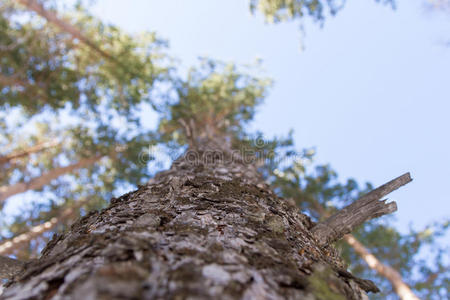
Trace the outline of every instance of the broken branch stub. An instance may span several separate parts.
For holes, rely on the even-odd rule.
[[[379,217],[386,214],[389,214],[397,210],[397,206],[395,202],[386,203],[386,199],[380,201],[381,198],[404,185],[412,181],[409,171],[408,172],[371,191],[354,202],[334,214],[324,221],[320,222],[311,229],[320,245],[323,246],[327,245],[342,238],[346,234],[352,232],[354,228],[371,219]]]

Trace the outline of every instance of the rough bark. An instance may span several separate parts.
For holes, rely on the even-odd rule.
[[[319,242],[319,244],[324,246],[334,242],[342,238],[346,234],[351,232],[358,226],[371,219],[379,217],[383,215],[391,213],[397,210],[397,206],[395,202],[386,203],[386,200],[378,201],[383,197],[402,186],[412,181],[409,173],[406,173],[375,189],[363,196],[353,203],[332,215],[324,221],[317,224],[312,230]]]
[[[300,213],[295,205],[278,197],[271,191],[251,164],[246,164],[242,157],[229,151],[225,143],[203,142],[176,161],[168,171],[161,172],[146,185],[133,192],[112,200],[109,207],[101,211],[91,213],[74,224],[70,231],[52,240],[43,251],[41,259],[27,265],[26,269],[11,280],[1,299],[229,299],[366,299],[363,290],[378,291],[371,281],[356,278],[346,271],[333,248],[318,245],[310,230],[313,225],[308,217]]]
[[[16,274],[22,270],[25,264],[24,262],[6,257],[0,256],[0,279],[7,278],[8,278]]]
[[[81,206],[88,202],[89,199],[85,198],[76,202],[76,203],[69,207],[63,210],[61,214],[57,217],[53,217],[48,221],[30,228],[30,230],[15,237],[11,239],[0,242],[0,255],[6,255],[13,254],[13,252],[23,245],[28,243],[35,238],[40,236],[44,233],[53,229],[57,225],[62,222],[67,222],[67,219],[74,218],[74,215]]]
[[[381,262],[351,234],[349,234],[344,236],[344,239],[367,264],[370,268],[375,270],[382,276],[388,279],[391,283],[395,291],[399,297],[403,300],[419,300],[419,298],[413,293],[411,289],[403,280],[400,274],[396,270],[389,266]]]
[[[49,171],[36,178],[34,178],[26,182],[20,182],[12,185],[4,186],[0,186],[0,203],[6,200],[7,198],[17,194],[25,192],[29,190],[37,189],[41,188],[60,176],[71,172],[78,169],[87,167],[91,165],[100,160],[103,156],[97,156],[90,158],[82,159],[76,163],[65,167],[56,168]]]

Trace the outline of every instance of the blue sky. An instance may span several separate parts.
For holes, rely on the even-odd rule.
[[[417,228],[450,215],[450,202],[447,187],[450,183],[450,46],[443,45],[450,40],[450,15],[427,13],[420,0],[398,1],[396,11],[370,0],[348,1],[344,9],[334,18],[328,18],[323,28],[314,24],[306,23],[306,36],[302,39],[305,49],[301,52],[298,22],[267,26],[261,16],[250,16],[247,0],[198,0],[184,1],[128,0],[98,0],[93,9],[96,15],[131,32],[147,30],[154,31],[170,42],[170,53],[181,60],[183,68],[197,63],[197,57],[205,55],[222,60],[246,63],[262,57],[266,73],[276,81],[266,101],[260,108],[253,127],[264,132],[267,136],[284,135],[292,128],[297,147],[317,147],[317,162],[331,164],[343,179],[352,177],[361,182],[366,181],[379,185],[407,171],[411,172],[414,181],[388,197],[398,202],[399,210],[396,214],[399,229],[406,230],[411,222]]]

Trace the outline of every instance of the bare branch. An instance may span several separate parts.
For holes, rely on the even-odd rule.
[[[370,268],[376,271],[379,275],[384,277],[389,280],[393,288],[401,300],[418,300],[418,298],[413,292],[407,283],[403,279],[399,272],[390,266],[381,262],[378,258],[373,255],[368,249],[351,234],[346,234],[343,239],[365,262]],[[316,211],[322,216],[326,218],[329,217],[330,213],[326,211],[324,207],[317,202],[314,202],[313,206]]]
[[[379,217],[383,215],[391,213],[397,210],[397,206],[395,202],[386,203],[386,200],[379,200],[391,192],[408,183],[412,180],[408,172],[373,190],[353,203],[334,214],[324,221],[317,224],[317,225],[311,229],[320,245],[324,246],[340,239],[346,234],[351,232],[356,227],[371,219]]]
[[[372,253],[352,235],[350,234],[344,236],[344,239],[355,251],[367,264],[370,268],[375,270],[382,276],[383,276],[389,280],[394,288],[395,291],[401,300],[419,300],[419,298],[413,293],[411,289],[403,280],[400,274],[394,269],[388,265],[384,264],[377,259]]]

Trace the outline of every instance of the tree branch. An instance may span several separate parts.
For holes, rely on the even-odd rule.
[[[54,11],[46,10],[42,4],[35,0],[19,0],[19,4],[20,3],[28,9],[35,12],[40,16],[46,19],[48,22],[53,24],[57,27],[62,31],[70,34],[72,38],[77,39],[99,54],[103,57],[111,61],[117,65],[125,71],[133,76],[139,76],[136,74],[114,57],[108,53],[103,50],[88,38],[77,28],[71,24],[67,22],[58,16]]]
[[[384,264],[377,259],[373,254],[352,235],[350,234],[344,236],[344,239],[367,264],[370,268],[377,271],[381,275],[388,279],[391,283],[395,291],[401,300],[419,300],[419,298],[413,293],[411,289],[403,280],[399,272],[394,269],[388,265]]]
[[[11,153],[6,155],[0,156],[0,165],[8,163],[14,160],[19,159],[21,158],[37,152],[42,151],[55,146],[59,144],[60,142],[56,140],[50,140],[52,141],[48,141],[36,144],[25,149],[15,151]]]
[[[342,238],[346,234],[351,232],[356,227],[371,219],[379,217],[383,215],[391,213],[397,210],[397,206],[395,202],[386,203],[386,200],[379,200],[391,192],[408,183],[412,180],[408,172],[373,190],[356,201],[334,214],[324,221],[319,223],[314,227],[313,226],[312,231],[321,246],[327,245]]]
[[[404,281],[399,272],[390,266],[382,262],[376,257],[360,242],[351,234],[346,234],[343,238],[346,243],[361,257],[370,268],[374,270],[381,276],[385,277],[391,284],[393,288],[401,300],[418,300],[418,298],[413,292],[407,283]],[[330,215],[323,206],[321,206],[318,202],[314,202],[313,206],[316,211],[322,216],[326,218]]]
[[[27,182],[21,182],[7,186],[0,186],[0,203],[5,201],[9,197],[21,193],[25,192],[29,190],[38,189],[49,183],[60,176],[71,172],[78,169],[88,167],[92,165],[103,157],[102,155],[98,155],[91,158],[82,159],[76,163],[65,167],[56,168],[49,171],[43,174],[38,177],[32,179]]]
[[[10,239],[0,242],[0,255],[12,254],[16,250],[21,246],[40,236],[44,233],[53,229],[57,225],[62,222],[66,222],[70,219],[76,214],[78,209],[90,200],[89,196],[77,201],[73,204],[62,211],[61,214],[56,217],[51,218],[50,220],[38,225],[32,227],[26,232],[18,235]]]

